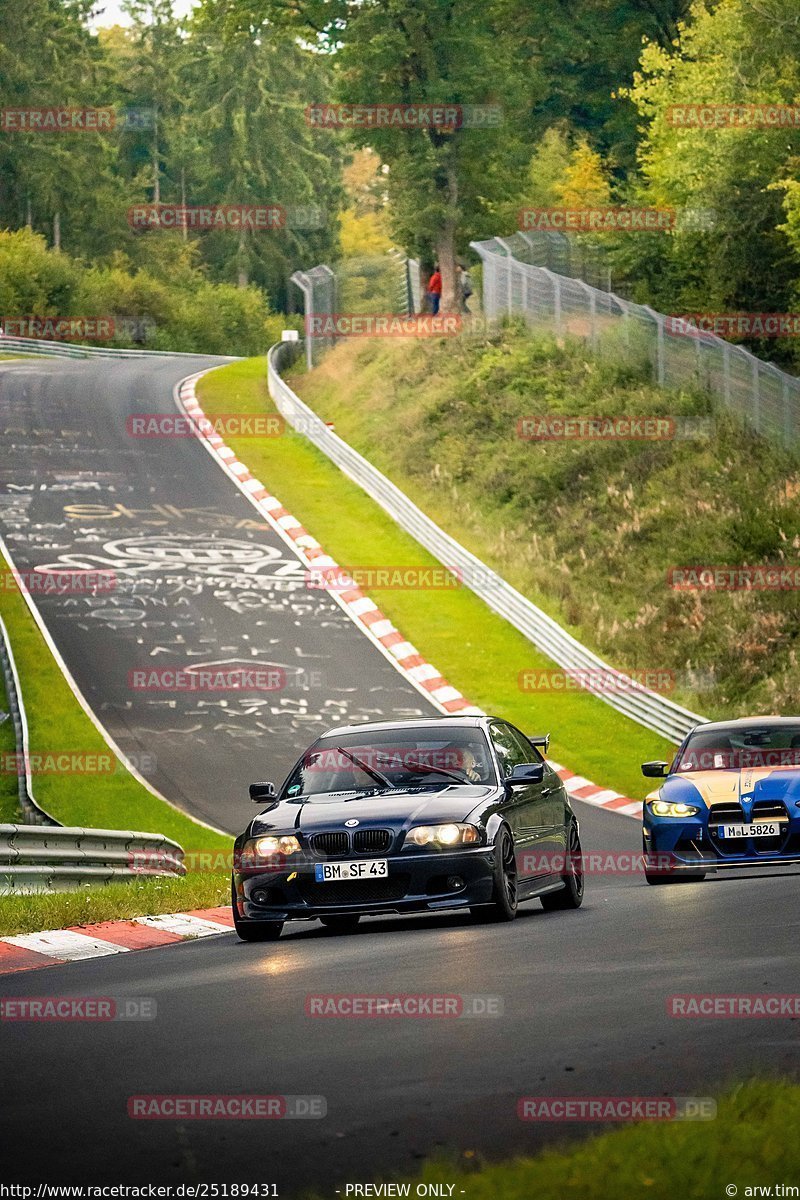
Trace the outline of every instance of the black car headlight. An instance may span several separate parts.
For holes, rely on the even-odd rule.
[[[465,823],[444,823],[436,825],[422,825],[411,828],[406,835],[405,843],[424,848],[446,848],[462,845],[476,844],[481,841],[480,831],[473,825]]]
[[[266,864],[280,866],[285,859],[301,852],[302,848],[297,838],[291,835],[264,836],[248,840],[242,849],[240,862],[243,867],[255,867]]]

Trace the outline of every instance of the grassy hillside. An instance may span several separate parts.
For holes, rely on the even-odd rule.
[[[670,566],[797,563],[800,544],[800,463],[712,412],[707,397],[699,393],[662,391],[651,385],[647,364],[626,364],[612,351],[591,359],[580,342],[562,343],[513,327],[499,335],[423,342],[374,340],[342,343],[313,374],[296,376],[297,391],[344,437],[414,497],[426,512],[614,665],[633,671],[669,671],[665,690],[679,701],[706,715],[797,711],[800,706],[797,660],[800,608],[795,591],[679,592],[667,585]],[[580,416],[657,415],[676,421],[676,437],[663,441],[524,441],[516,434],[519,419],[536,414]],[[515,666],[528,666],[524,653]]]

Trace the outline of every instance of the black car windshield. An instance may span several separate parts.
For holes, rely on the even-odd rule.
[[[752,768],[800,767],[800,723],[796,725],[766,723],[757,727],[721,726],[706,730],[700,729],[691,735],[674,769],[680,772],[711,770],[738,770]]]
[[[359,793],[372,794],[383,789],[464,784],[491,784],[496,782],[494,769],[486,740],[480,728],[419,728],[342,735],[318,742],[308,750],[285,784],[281,797],[288,799],[334,793]]]

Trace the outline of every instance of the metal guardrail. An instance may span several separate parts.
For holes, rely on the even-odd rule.
[[[30,765],[30,750],[27,719],[17,672],[5,624],[0,617],[0,662],[15,732],[19,803],[22,814],[30,824],[0,824],[0,894],[73,890],[87,884],[108,882],[114,879],[147,875],[181,875],[186,874],[181,846],[160,834],[78,827],[63,827],[35,800]]]
[[[2,336],[0,340],[0,353],[4,352],[74,358],[82,358],[94,356],[109,357],[151,357],[155,356],[197,358],[202,352],[189,352],[86,346],[74,343]],[[229,361],[235,361],[238,356],[217,356]]]
[[[400,526],[445,566],[458,573],[463,583],[562,669],[576,673],[586,688],[616,710],[677,744],[703,717],[645,688],[609,665],[560,627],[556,622],[433,522],[392,482],[336,434],[295,394],[280,375],[300,343],[284,342],[271,347],[268,357],[268,387],[273,400],[288,424],[301,433],[378,503]],[[599,683],[596,688],[591,685],[592,673],[607,681],[612,674],[618,682],[618,690],[611,690]]]
[[[0,894],[76,890],[89,883],[106,883],[118,879],[156,875],[182,876],[186,873],[181,846],[162,835],[129,831],[66,827],[23,826],[13,824],[0,824]]]
[[[34,797],[30,769],[28,726],[16,665],[5,625],[0,616],[0,667],[2,671],[7,699],[15,733],[17,775],[18,779],[18,795],[20,810],[24,817],[34,825],[59,826],[58,822],[38,804]]]

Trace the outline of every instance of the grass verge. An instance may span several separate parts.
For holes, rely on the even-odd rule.
[[[12,773],[0,771],[0,823],[6,823],[14,821],[18,814],[18,800],[17,777]],[[3,676],[0,671],[0,755],[4,756],[15,751],[15,732],[10,714],[3,720],[1,715],[9,713],[8,699],[6,694]]]
[[[513,323],[491,335],[438,339],[345,339],[313,372],[297,376],[296,388],[310,406],[452,534],[585,643],[619,668],[664,676],[667,694],[694,711],[716,717],[798,711],[797,655],[800,650],[800,610],[797,599],[800,523],[798,458],[719,411],[694,381],[695,349],[687,339],[683,388],[660,389],[653,383],[649,361],[608,332],[594,353],[575,337],[560,341]],[[579,436],[530,440],[530,432],[557,418],[661,418],[666,432],[652,438]],[[781,566],[796,580],[775,585],[743,582],[699,589],[675,587],[669,572],[674,567],[734,567]]]
[[[552,757],[572,769],[625,794],[641,798],[646,792],[638,766],[643,760],[668,756],[672,748],[669,743],[625,718],[593,696],[579,691],[555,695],[520,691],[517,677],[521,669],[548,670],[554,665],[467,589],[435,591],[370,589],[370,595],[407,638],[473,703],[507,718],[528,732],[553,731]],[[343,566],[370,565],[434,566],[436,562],[353,483],[301,436],[289,432],[278,438],[229,437],[228,442],[244,462]],[[266,363],[261,357],[236,363],[212,372],[199,383],[199,399],[207,415],[275,411],[266,389]]]
[[[433,1163],[412,1181],[411,1196],[417,1183],[454,1185],[453,1196],[466,1195],[472,1200],[530,1200],[531,1196],[541,1200],[615,1200],[619,1197],[647,1197],[651,1200],[712,1200],[738,1193],[738,1197],[778,1194],[773,1184],[796,1181],[800,1167],[800,1142],[784,1134],[800,1117],[800,1086],[783,1081],[764,1080],[742,1083],[719,1100],[717,1119],[711,1122],[640,1123],[599,1135],[570,1148],[560,1148],[498,1164],[482,1165],[468,1149],[458,1163]]]
[[[193,873],[181,878],[138,878],[80,890],[76,892],[9,896],[0,896],[0,936],[9,936],[147,915],[153,915],[226,905],[230,903],[230,876],[226,873],[203,874]]]
[[[180,843],[188,851],[230,850],[231,838],[212,832],[150,793],[118,760],[77,701],[46,644],[19,590],[0,589],[0,613],[5,621],[17,667],[28,722],[31,753],[62,752],[103,755],[111,770],[105,773],[34,774],[34,793],[38,803],[63,824],[161,833]],[[229,901],[229,876],[198,872],[179,879],[140,879],[84,888],[81,892],[0,896],[0,936],[102,920],[215,905]],[[19,822],[16,775],[0,770],[0,822]],[[14,731],[10,719],[0,724],[0,752],[15,751]],[[0,572],[9,572],[8,563],[0,555]],[[0,710],[5,704],[0,680]]]
[[[0,612],[6,624],[16,663],[28,722],[31,753],[68,752],[105,755],[111,769],[107,772],[88,774],[43,774],[33,777],[36,800],[62,824],[161,833],[181,843],[187,850],[229,847],[230,839],[221,834],[215,834],[152,794],[123,766],[80,706],[44,640],[21,593],[16,589],[0,590]],[[0,571],[10,574],[8,563],[0,556]]]

